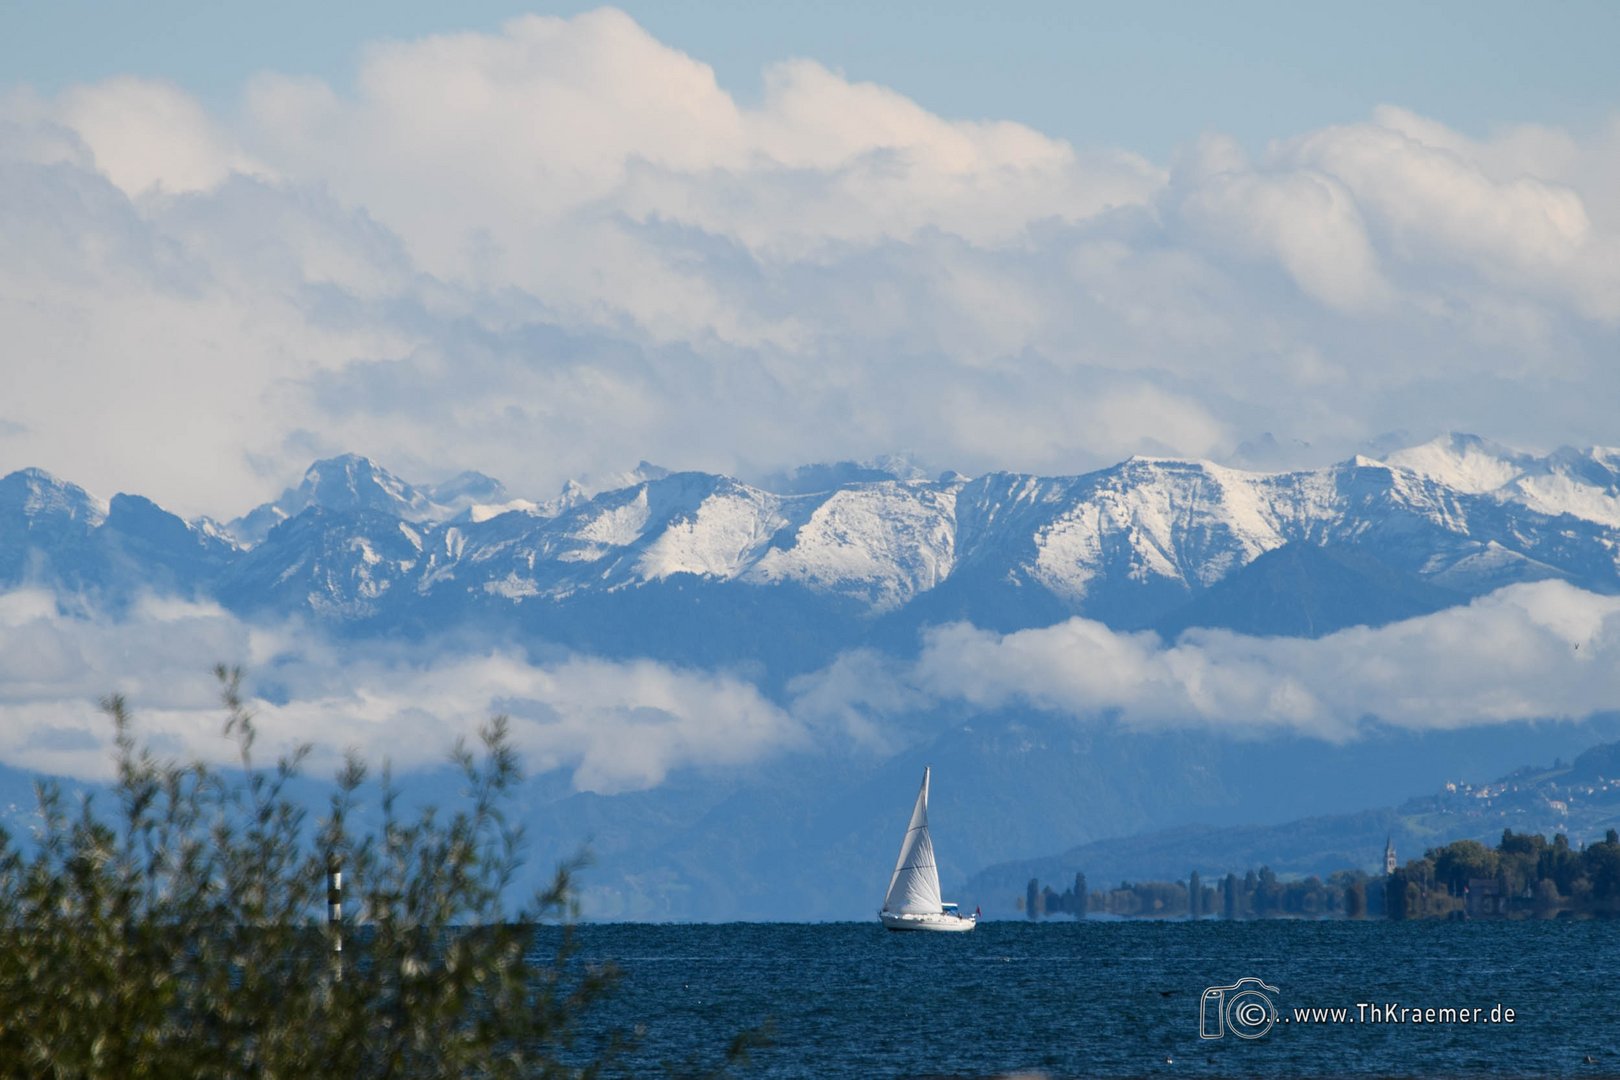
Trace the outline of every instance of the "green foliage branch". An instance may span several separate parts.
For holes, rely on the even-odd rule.
[[[0,829],[0,1062],[10,1075],[45,1077],[590,1077],[611,1066],[634,1034],[584,1035],[581,1021],[620,976],[611,966],[583,963],[570,925],[577,913],[572,862],[513,912],[502,907],[518,863],[524,833],[503,807],[522,774],[504,717],[483,727],[478,751],[458,741],[452,755],[466,782],[466,804],[448,814],[431,807],[407,817],[388,769],[380,776],[377,825],[355,827],[369,770],[354,754],[346,756],[324,819],[313,823],[291,791],[310,749],[303,745],[266,770],[254,761],[255,723],[242,695],[240,671],[220,668],[227,732],[240,750],[240,775],[158,757],[136,739],[126,701],[116,696],[103,703],[115,729],[116,812],[105,814],[96,796],[70,806],[53,783],[40,783],[36,843],[26,847]],[[345,918],[338,928],[325,926],[326,873],[335,861],[345,874]],[[536,928],[549,922],[555,946],[538,956]]]

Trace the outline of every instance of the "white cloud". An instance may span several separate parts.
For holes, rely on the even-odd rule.
[[[617,662],[580,656],[541,665],[508,651],[459,651],[444,644],[418,651],[336,643],[305,627],[248,625],[212,605],[148,598],[119,618],[87,610],[64,613],[50,594],[20,589],[0,596],[0,761],[59,775],[104,778],[109,774],[110,725],[95,706],[108,693],[126,694],[140,732],[161,749],[216,762],[235,762],[235,747],[222,736],[223,713],[208,669],[215,661],[246,666],[257,720],[261,761],[305,741],[315,745],[317,767],[331,765],[350,747],[374,763],[388,757],[402,771],[444,762],[454,737],[473,734],[494,713],[512,716],[514,742],[530,770],[570,769],[577,788],[609,793],[657,786],[671,769],[742,765],[802,743],[803,728],[748,684],[730,677],[640,661]]]
[[[1620,397],[1620,121],[1586,134],[1523,126],[1479,139],[1391,106],[1358,123],[1287,133],[1256,158],[1212,135],[1165,167],[1120,148],[1079,148],[1017,123],[942,118],[881,84],[854,82],[806,58],[770,67],[758,103],[739,103],[704,63],[658,41],[611,9],[568,19],[521,17],[498,30],[374,44],[361,55],[353,92],[273,72],[252,79],[240,115],[214,115],[170,84],[126,77],[44,98],[19,90],[0,97],[0,306],[8,387],[0,452],[12,465],[39,464],[99,491],[136,490],[182,512],[233,515],[282,488],[316,455],[357,449],[424,480],[476,467],[542,498],[572,474],[616,472],[643,458],[683,467],[759,471],[907,449],[934,467],[1075,472],[1142,451],[1217,457],[1260,430],[1327,456],[1387,430],[1474,429],[1520,445],[1614,441],[1611,402]]]
[[[1329,128],[1290,141],[1277,149],[1277,158],[1295,168],[1319,170],[1354,193],[1354,200],[1387,231],[1390,250],[1420,264],[1432,261],[1466,267],[1494,281],[1531,294],[1565,298],[1596,319],[1620,320],[1620,304],[1609,291],[1593,287],[1612,280],[1620,253],[1615,237],[1597,235],[1581,194],[1569,185],[1538,176],[1537,161],[1544,161],[1549,175],[1568,171],[1568,140],[1550,132],[1535,140],[1523,129],[1509,135],[1506,148],[1477,144],[1402,110],[1385,108],[1369,123]]]
[[[512,20],[497,35],[461,34],[374,46],[364,56],[356,99],[347,101],[309,82],[264,75],[253,85],[249,104],[268,155],[368,206],[407,237],[429,269],[451,275],[466,271],[467,235],[482,227],[514,238],[572,216],[586,227],[605,228],[599,211],[679,222],[742,241],[755,251],[902,236],[933,226],[986,242],[1016,238],[1031,220],[1056,216],[1078,221],[1112,205],[1144,204],[1162,178],[1147,162],[1121,151],[1084,160],[1070,146],[1015,123],[948,122],[881,85],[852,83],[809,60],[786,61],[767,71],[765,100],[745,109],[717,85],[710,67],[658,42],[622,13],[604,9],[569,20],[532,16]],[[507,250],[512,278],[557,284],[538,262],[552,253]],[[571,250],[570,263],[590,253]]]
[[[300,625],[253,625],[208,604],[147,598],[117,618],[89,610],[60,611],[57,597],[29,589],[0,594],[0,762],[54,774],[106,778],[111,729],[95,703],[110,692],[127,694],[140,732],[162,750],[224,763],[236,760],[234,746],[222,737],[217,688],[205,669],[216,660],[246,666],[264,759],[306,740],[316,746],[316,769],[329,768],[347,747],[406,771],[443,762],[450,743],[500,712],[512,717],[515,742],[531,771],[568,770],[577,788],[608,793],[656,787],[673,769],[738,767],[814,744],[834,752],[889,753],[927,734],[924,726],[967,712],[1034,707],[1087,723],[1110,717],[1133,729],[1206,728],[1241,737],[1290,732],[1337,742],[1357,738],[1374,725],[1439,730],[1528,719],[1575,719],[1613,708],[1620,686],[1620,600],[1545,581],[1509,587],[1464,606],[1374,629],[1354,627],[1320,639],[1254,638],[1218,630],[1191,630],[1174,643],[1077,618],[1046,628],[999,634],[961,623],[935,628],[914,661],[863,650],[843,654],[823,670],[794,680],[781,706],[744,678],[644,661],[575,656],[538,663],[510,651],[440,641],[416,647],[339,643]]]
[[[693,272],[687,259],[646,241],[637,226],[673,225],[725,239],[761,260],[815,258],[838,246],[908,238],[934,228],[980,243],[1016,242],[1033,220],[1084,220],[1111,206],[1145,204],[1163,178],[1149,163],[1121,151],[1084,160],[1068,145],[1016,124],[947,122],[881,85],[854,84],[808,60],[788,61],[767,72],[765,101],[755,109],[741,107],[717,85],[710,67],[658,42],[622,13],[604,9],[569,20],[528,15],[507,23],[498,35],[460,34],[373,46],[364,57],[353,101],[304,80],[260,76],[248,97],[255,144],[296,178],[330,187],[398,231],[425,270],[451,279],[520,285],[582,322],[609,325],[626,314],[661,341],[709,336],[742,346],[799,341],[793,317],[740,308],[724,283]]]
[[[211,189],[232,173],[263,170],[231,143],[230,139],[196,101],[175,86],[152,80],[126,77],[69,89],[61,99],[56,116],[90,149],[95,167],[131,198],[152,193],[176,194]]]
[[[1526,719],[1573,719],[1613,708],[1620,689],[1620,598],[1594,595],[1557,582],[1512,586],[1461,607],[1377,628],[1352,628],[1318,639],[1254,638],[1218,630],[1192,630],[1168,644],[1151,633],[1122,633],[1085,619],[1002,635],[958,623],[932,631],[914,665],[863,666],[858,685],[839,664],[794,686],[806,715],[837,716],[847,711],[866,725],[881,726],[893,700],[915,711],[918,699],[985,709],[1027,705],[1088,721],[1109,715],[1135,728],[1206,727],[1242,736],[1291,731],[1337,742],[1357,737],[1372,723],[1415,729],[1442,729]]]
[[[1262,172],[1251,168],[1240,150],[1229,140],[1207,137],[1178,183],[1188,191],[1179,209],[1196,227],[1230,250],[1279,262],[1303,292],[1334,309],[1352,312],[1378,307],[1388,298],[1388,288],[1379,271],[1378,256],[1367,233],[1356,200],[1345,186],[1329,174],[1305,168]]]

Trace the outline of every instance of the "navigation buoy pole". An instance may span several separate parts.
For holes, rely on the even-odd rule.
[[[333,854],[328,860],[328,872],[327,879],[329,930],[333,943],[333,951],[332,962],[335,980],[341,980],[342,966],[342,878],[341,861]]]

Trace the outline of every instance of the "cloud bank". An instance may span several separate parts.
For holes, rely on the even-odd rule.
[[[1122,148],[1074,146],[1017,123],[942,118],[880,84],[853,82],[809,59],[787,59],[765,71],[761,101],[743,106],[700,60],[663,45],[625,15],[608,9],[568,19],[521,17],[496,31],[374,43],[362,54],[353,91],[268,71],[245,81],[239,110],[214,115],[171,84],[129,76],[51,96],[0,87],[0,311],[10,392],[0,406],[0,458],[43,466],[99,490],[140,490],[183,512],[230,516],[282,489],[315,455],[356,449],[423,477],[477,468],[542,497],[571,475],[624,469],[639,459],[745,474],[906,449],[936,467],[1074,472],[1142,450],[1218,457],[1262,431],[1330,457],[1384,431],[1479,430],[1522,445],[1610,441],[1620,391],[1620,116],[1594,131],[1517,127],[1474,139],[1392,105],[1359,122],[1278,135],[1258,156],[1215,133],[1159,163]]]
[[[51,593],[19,589],[0,598],[0,762],[59,775],[105,779],[110,773],[111,726],[95,705],[110,692],[125,693],[140,730],[159,750],[221,763],[237,761],[235,745],[222,737],[223,711],[207,666],[215,661],[245,666],[260,736],[261,761],[309,742],[323,768],[352,748],[374,763],[387,758],[401,771],[444,763],[456,736],[472,736],[492,714],[509,715],[515,743],[531,773],[564,768],[579,788],[607,793],[656,787],[673,768],[741,765],[801,744],[806,735],[793,718],[736,678],[641,661],[615,662],[580,656],[542,665],[512,652],[449,647],[391,648],[333,642],[307,627],[251,625],[210,604],[148,598],[117,619],[89,610],[63,611]]]
[[[0,595],[0,763],[62,775],[105,778],[111,730],[94,703],[110,691],[126,693],[142,731],[161,750],[232,762],[235,748],[222,737],[217,688],[199,667],[214,658],[247,666],[265,754],[309,741],[323,767],[349,748],[407,771],[443,762],[450,742],[500,712],[512,717],[515,740],[532,772],[564,769],[578,789],[609,793],[658,787],[676,769],[741,767],[809,747],[859,755],[890,752],[982,711],[1036,709],[1081,724],[1112,722],[1131,730],[1198,729],[1244,738],[1287,733],[1343,743],[1381,725],[1424,731],[1532,719],[1579,719],[1613,708],[1620,697],[1620,599],[1544,582],[1512,586],[1463,606],[1375,629],[1349,629],[1320,639],[1254,638],[1217,630],[1193,630],[1168,643],[1151,633],[1119,633],[1085,619],[1003,635],[959,623],[933,629],[912,662],[858,650],[793,683],[780,703],[736,675],[581,656],[541,662],[514,653],[448,644],[391,647],[329,641],[306,627],[250,625],[211,605],[148,598],[117,619],[86,610],[64,611],[52,594],[26,589]]]
[[[794,684],[799,713],[812,723],[844,725],[859,736],[877,733],[904,713],[933,705],[963,706],[972,711],[1025,707],[1048,711],[1085,723],[1110,718],[1132,729],[1205,728],[1246,738],[1286,732],[1342,743],[1379,724],[1424,731],[1530,719],[1580,719],[1615,707],[1620,698],[1620,599],[1586,592],[1555,581],[1508,587],[1469,604],[1377,628],[1355,627],[1317,639],[1251,637],[1222,630],[1193,629],[1168,644],[1151,632],[1126,633],[1080,617],[1046,628],[999,634],[958,623],[932,630],[917,661],[903,664],[868,654],[856,654]]]

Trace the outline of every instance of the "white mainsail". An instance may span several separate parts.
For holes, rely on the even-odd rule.
[[[899,914],[936,914],[942,911],[941,891],[928,822],[927,809],[930,771],[926,766],[923,780],[883,906],[883,911]]]

